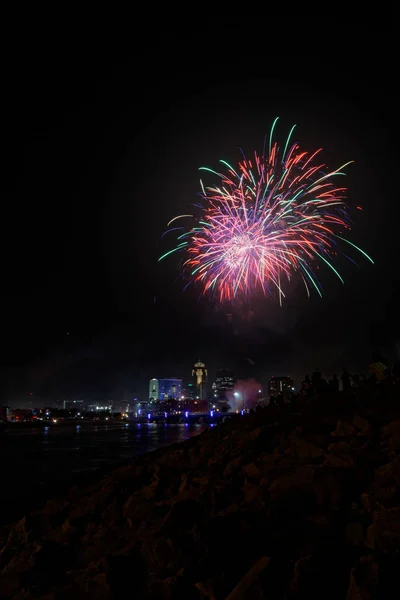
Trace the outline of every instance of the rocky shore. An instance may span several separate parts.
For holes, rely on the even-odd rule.
[[[397,570],[400,566],[400,420],[399,391],[394,388],[387,393],[378,390],[350,400],[343,398],[312,399],[307,405],[260,409],[246,416],[238,416],[183,443],[141,457],[88,486],[70,489],[68,497],[52,499],[43,507],[0,532],[0,599],[25,600],[136,599],[278,599],[370,600],[397,597]]]

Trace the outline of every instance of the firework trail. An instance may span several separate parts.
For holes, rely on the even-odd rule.
[[[332,263],[339,250],[340,242],[356,250],[373,263],[369,256],[344,236],[351,229],[345,198],[346,188],[337,183],[344,174],[343,170],[350,162],[333,171],[329,171],[319,158],[322,148],[312,153],[302,150],[297,143],[289,144],[295,125],[291,129],[283,149],[274,140],[275,119],[270,132],[268,147],[265,139],[262,156],[256,153],[250,158],[243,157],[236,169],[221,159],[225,172],[217,172],[204,167],[199,169],[213,173],[220,180],[216,186],[205,188],[201,180],[201,203],[197,204],[199,215],[187,214],[174,217],[168,224],[166,233],[179,232],[176,246],[159,258],[159,261],[178,250],[183,253],[182,267],[189,275],[190,282],[198,282],[205,293],[210,293],[221,301],[231,301],[239,296],[246,297],[259,288],[268,296],[275,291],[282,302],[284,284],[297,272],[301,276],[308,294],[312,288],[322,297],[322,287],[315,274],[319,264],[325,263],[344,284],[343,279]],[[179,224],[187,218],[193,224],[188,230]]]

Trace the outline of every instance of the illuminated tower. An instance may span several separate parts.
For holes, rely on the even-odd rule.
[[[194,365],[192,370],[192,374],[196,379],[196,385],[199,391],[199,396],[200,400],[205,400],[206,398],[207,371],[205,364],[198,359]]]
[[[156,402],[159,398],[159,383],[158,379],[154,378],[150,380],[149,385],[149,401],[152,402]]]

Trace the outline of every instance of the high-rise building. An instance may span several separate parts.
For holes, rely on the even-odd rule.
[[[189,382],[185,388],[182,388],[182,396],[184,400],[193,401],[197,399],[199,399],[198,396],[198,392],[197,387],[194,382]]]
[[[85,404],[83,400],[64,400],[63,403],[63,409],[66,410],[71,410],[84,411],[86,408]]]
[[[176,399],[180,399],[182,392],[182,379],[171,378],[158,379],[159,387],[159,400]]]
[[[103,412],[112,412],[112,402],[107,401],[105,402],[96,403],[92,404],[88,404],[86,408],[87,408],[87,412],[98,412],[96,413]]]
[[[206,400],[207,393],[206,389],[206,385],[208,376],[208,371],[207,373],[206,365],[198,359],[194,365],[192,371],[192,375],[195,379],[195,383],[197,387],[199,393],[198,394],[200,400]]]
[[[229,392],[233,391],[235,380],[233,373],[230,371],[225,369],[221,369],[216,372],[215,389],[215,393],[218,399],[222,400],[226,400]]]
[[[159,380],[155,378],[154,378],[150,380],[149,385],[149,401],[152,402],[158,401],[160,397],[159,394]]]
[[[269,395],[275,397],[281,394],[287,397],[293,389],[293,383],[292,379],[288,376],[273,376],[269,381],[268,385],[268,389]]]

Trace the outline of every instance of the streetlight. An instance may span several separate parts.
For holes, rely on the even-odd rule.
[[[244,407],[244,394],[240,393],[242,392],[235,391],[234,393],[234,397],[239,400],[241,397],[242,399],[242,413],[243,415]]]

